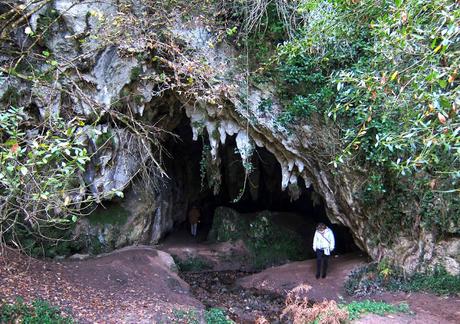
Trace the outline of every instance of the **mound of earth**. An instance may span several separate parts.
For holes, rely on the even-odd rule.
[[[140,246],[127,248],[91,259],[80,261],[53,262],[33,259],[9,249],[3,249],[0,259],[0,303],[14,302],[17,297],[22,297],[26,302],[37,298],[41,298],[62,309],[80,322],[130,322],[134,323],[171,322],[178,310],[203,309],[203,305],[191,295],[189,285],[180,278],[175,271],[173,258],[166,253],[149,247]]]

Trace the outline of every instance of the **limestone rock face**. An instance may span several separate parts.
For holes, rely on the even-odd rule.
[[[450,273],[454,275],[460,275],[460,240],[456,239],[451,239],[436,241],[431,233],[422,232],[418,241],[410,240],[402,236],[398,242],[386,250],[383,254],[391,260],[396,260],[397,264],[401,265],[407,272],[422,271],[431,270],[438,266],[442,266]]]
[[[93,254],[97,254],[110,251],[127,245],[149,243],[151,239],[151,231],[155,210],[155,200],[153,194],[135,192],[133,189],[130,189],[123,200],[106,203],[96,209],[89,217],[81,219],[74,232],[76,237],[81,241],[88,251]]]
[[[375,259],[387,256],[397,264],[409,270],[440,263],[453,273],[459,272],[459,252],[458,223],[451,226],[458,229],[452,238],[439,242],[429,232],[402,236],[391,245],[375,244],[369,236],[367,225],[371,219],[360,198],[361,186],[367,177],[366,170],[352,169],[345,166],[335,169],[328,157],[334,155],[337,130],[314,114],[306,125],[293,125],[289,131],[276,122],[282,108],[271,85],[249,86],[246,81],[246,71],[238,66],[238,53],[207,26],[198,16],[182,21],[178,15],[167,25],[154,20],[154,8],[148,8],[148,1],[84,1],[57,0],[48,2],[36,12],[31,5],[30,28],[35,33],[41,33],[44,22],[56,19],[39,42],[40,47],[47,49],[59,64],[59,75],[51,85],[40,82],[29,82],[13,75],[0,76],[0,100],[11,102],[11,88],[17,92],[16,104],[38,110],[36,114],[40,120],[50,117],[79,118],[85,121],[83,141],[94,155],[83,176],[89,191],[108,208],[99,207],[88,219],[82,221],[77,232],[81,238],[100,245],[103,250],[117,248],[127,244],[156,242],[177,223],[185,220],[186,209],[194,194],[185,192],[173,179],[168,179],[157,172],[150,173],[154,185],[135,191],[140,168],[159,154],[158,143],[149,142],[139,133],[138,122],[155,127],[140,130],[154,135],[160,143],[167,136],[156,129],[171,131],[177,126],[178,116],[184,112],[190,120],[194,141],[201,135],[207,138],[210,148],[210,169],[216,170],[213,174],[215,194],[224,177],[237,178],[232,175],[220,175],[218,171],[221,162],[220,149],[229,137],[233,137],[243,165],[248,165],[255,149],[263,147],[274,156],[280,166],[282,179],[280,190],[289,190],[293,199],[299,198],[299,183],[314,190],[324,200],[327,216],[331,221],[349,227],[357,245]],[[22,48],[31,42],[20,27],[11,33],[11,42]],[[234,212],[219,210],[215,217],[222,220],[235,220]],[[102,197],[115,197],[118,191],[126,192],[123,200],[110,203]],[[55,68],[42,60],[36,62],[37,70],[47,71]],[[8,66],[9,57],[1,55],[0,65]],[[271,101],[270,109],[260,109],[267,100]],[[172,58],[161,54],[173,51]],[[163,44],[168,39],[175,40],[169,44]],[[159,168],[148,164],[147,169]],[[189,76],[195,70],[198,75]]]
[[[107,252],[129,245],[148,244],[157,244],[162,237],[173,229],[174,224],[185,220],[185,211],[187,207],[181,195],[177,195],[174,185],[164,184],[147,191],[140,183],[135,183],[126,191],[125,198],[103,203],[87,217],[80,220],[74,231],[74,235],[90,253],[95,254]]]

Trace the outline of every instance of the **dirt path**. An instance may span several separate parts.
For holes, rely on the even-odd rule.
[[[365,263],[366,259],[358,254],[350,254],[333,258],[330,262],[330,270],[326,279],[315,279],[315,260],[309,260],[301,262],[296,262],[277,267],[267,269],[259,273],[239,279],[237,283],[246,288],[254,288],[264,291],[283,293],[303,283],[309,284],[312,288],[309,292],[310,298],[319,301],[326,299],[333,299],[337,301],[350,301],[356,299],[346,295],[343,286],[349,272],[356,267]],[[383,317],[375,315],[366,315],[355,323],[369,324],[390,323],[412,323],[416,324],[447,323],[460,323],[460,297],[440,297],[432,294],[418,293],[390,293],[386,292],[365,298],[380,301],[385,301],[392,304],[407,303],[414,314],[393,314]]]
[[[246,288],[254,288],[281,294],[286,294],[290,290],[301,284],[307,284],[313,287],[308,294],[312,300],[321,301],[324,299],[332,299],[337,300],[342,297],[346,296],[343,288],[343,284],[350,272],[357,267],[366,263],[366,258],[359,254],[347,254],[349,255],[331,257],[329,264],[329,268],[327,278],[315,279],[316,267],[315,260],[310,260],[299,262],[294,262],[277,267],[273,267],[259,273],[238,280],[238,284]]]

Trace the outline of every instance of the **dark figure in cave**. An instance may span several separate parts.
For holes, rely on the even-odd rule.
[[[196,237],[197,233],[197,226],[200,220],[200,212],[196,205],[193,205],[189,212],[188,217],[191,227],[191,235],[195,237]]]
[[[317,261],[316,278],[319,279],[320,275],[324,278],[326,277],[328,265],[328,260],[330,253],[334,250],[335,246],[335,242],[334,235],[331,229],[324,224],[323,223],[319,223],[315,232],[313,242],[313,249],[316,253]]]

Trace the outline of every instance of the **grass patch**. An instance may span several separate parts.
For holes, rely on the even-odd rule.
[[[397,305],[387,304],[389,303],[367,300],[362,301],[354,301],[348,304],[341,306],[346,309],[349,315],[349,320],[354,320],[360,318],[364,314],[370,313],[375,314],[382,316],[386,314],[395,313],[410,313],[408,304],[402,303]]]
[[[14,304],[5,304],[0,307],[0,323],[16,323],[35,324],[74,323],[72,318],[62,316],[59,308],[52,306],[46,301],[38,299],[33,301],[31,305],[26,304],[20,297]]]

